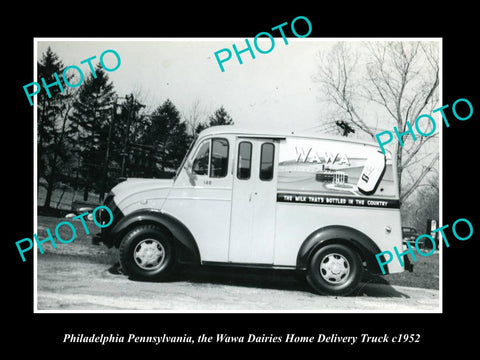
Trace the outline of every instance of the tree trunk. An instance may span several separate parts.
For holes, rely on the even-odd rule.
[[[89,189],[87,185],[84,188],[83,200],[86,201],[88,201]]]
[[[47,208],[49,208],[50,207],[51,199],[53,191],[53,184],[50,180],[47,185],[47,191],[44,203],[44,207]]]
[[[57,209],[58,209],[61,202],[65,193],[66,189],[66,187],[63,187],[63,189],[60,197],[57,203],[56,208]]]
[[[398,183],[398,187],[399,199],[401,199],[402,191],[402,175],[403,171],[402,158],[402,148],[398,142],[397,147],[397,171]],[[401,205],[401,200],[400,202],[400,207]]]

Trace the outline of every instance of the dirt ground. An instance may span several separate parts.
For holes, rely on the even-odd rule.
[[[352,296],[342,297],[321,296],[314,294],[304,282],[298,281],[293,272],[285,271],[213,268],[198,267],[186,268],[178,276],[167,282],[140,282],[129,279],[119,268],[116,249],[109,249],[102,245],[92,245],[90,236],[98,230],[90,223],[91,234],[86,236],[79,223],[74,225],[78,228],[76,240],[67,244],[58,243],[56,250],[49,244],[44,245],[44,254],[37,253],[36,270],[36,299],[35,309],[40,312],[45,311],[71,311],[104,312],[130,311],[191,312],[353,312],[437,312],[441,310],[439,291],[435,289],[427,289],[392,285],[370,280],[365,281]],[[38,234],[40,239],[47,227],[53,229],[60,219],[39,217]]]

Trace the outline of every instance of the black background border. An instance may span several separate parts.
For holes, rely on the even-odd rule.
[[[421,344],[402,344],[407,351],[428,350],[430,355],[445,348],[461,346],[462,352],[474,346],[476,339],[476,324],[469,321],[476,312],[475,294],[479,223],[472,206],[477,200],[475,142],[478,118],[480,110],[475,83],[478,79],[474,9],[458,3],[447,10],[430,8],[422,10],[404,3],[398,4],[400,9],[358,5],[353,8],[344,3],[327,9],[323,4],[293,8],[291,4],[266,6],[266,12],[245,3],[224,3],[216,7],[203,5],[193,8],[185,3],[182,10],[167,9],[163,4],[124,4],[47,5],[8,10],[12,22],[2,24],[4,36],[3,72],[8,80],[4,87],[5,108],[10,109],[3,121],[4,129],[3,150],[5,191],[8,201],[4,215],[4,278],[8,285],[8,291],[3,293],[6,315],[4,345],[21,352],[27,346],[37,354],[76,353],[82,351],[98,353],[129,349],[161,353],[158,347],[143,344],[114,344],[103,346],[96,344],[62,344],[64,333],[126,334],[133,332],[139,335],[154,335],[165,333],[171,335],[228,333],[234,335],[245,335],[250,332],[283,335],[290,333],[308,335],[336,333],[341,335],[421,333]],[[439,37],[443,39],[443,104],[451,104],[459,98],[467,98],[474,106],[473,118],[463,122],[452,119],[450,128],[443,130],[443,224],[451,224],[459,218],[468,218],[474,226],[474,237],[464,242],[453,240],[443,254],[443,314],[133,314],[33,314],[33,262],[21,263],[14,242],[33,233],[33,110],[26,101],[22,86],[33,80],[33,37],[234,37],[249,38],[300,15],[307,16],[313,25],[312,37]],[[277,351],[287,347],[296,350],[340,350],[355,353],[363,349],[381,351],[399,349],[399,344],[381,344],[352,346],[337,344],[244,344],[228,346],[231,351],[241,347],[253,352],[267,346]],[[174,345],[160,345],[177,350],[215,351],[221,344]]]

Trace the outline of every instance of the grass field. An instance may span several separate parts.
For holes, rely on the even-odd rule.
[[[67,219],[59,217],[38,215],[37,228],[36,234],[40,240],[48,237],[47,230],[48,228],[55,239],[55,227],[62,221],[66,221],[74,225],[76,235],[73,241],[68,243],[62,243],[56,239],[55,240],[57,248],[55,250],[49,241],[41,245],[45,253],[51,253],[69,257],[81,257],[84,261],[105,264],[114,264],[117,260],[117,254],[115,249],[109,249],[105,246],[101,245],[93,245],[91,239],[93,235],[97,234],[100,230],[93,222],[88,220],[84,217],[89,234],[87,235],[84,226],[80,220]],[[64,225],[59,227],[58,232],[60,237],[66,241],[72,238],[72,231],[68,226]]]
[[[413,262],[411,257],[409,254],[410,261],[414,264],[413,272],[406,271],[401,273],[386,275],[381,275],[377,276],[371,275],[367,277],[367,281],[370,281],[380,283],[388,282],[389,284],[394,285],[413,287],[432,289],[439,289],[439,278],[440,274],[439,269],[439,253],[437,252],[430,256],[424,257],[417,256],[417,261]]]

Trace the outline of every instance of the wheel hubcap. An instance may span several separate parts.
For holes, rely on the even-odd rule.
[[[332,284],[338,285],[344,283],[347,279],[350,272],[350,265],[347,259],[343,255],[336,253],[332,253],[324,257],[321,262],[319,267],[320,269],[320,273],[323,279]]]
[[[165,250],[162,244],[158,240],[152,239],[146,239],[139,242],[136,246],[133,253],[134,259],[137,265],[141,268],[147,270],[153,270],[157,269],[161,267],[165,261]]]

